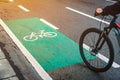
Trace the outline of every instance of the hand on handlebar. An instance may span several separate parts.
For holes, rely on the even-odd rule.
[[[102,11],[103,12],[102,8],[97,8],[95,11],[94,17],[95,16],[101,15]]]

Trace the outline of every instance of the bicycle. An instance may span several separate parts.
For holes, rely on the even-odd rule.
[[[58,36],[57,35],[57,33],[53,32],[45,32],[45,30],[40,30],[38,33],[34,32],[33,32],[30,34],[23,37],[24,40],[27,41],[35,41],[39,39],[37,38],[41,38],[48,37],[50,38]]]
[[[101,30],[97,28],[90,28],[84,31],[81,36],[79,42],[79,47],[81,56],[84,62],[90,70],[92,70],[96,72],[104,72],[108,70],[112,65],[114,60],[114,49],[111,41],[109,37],[110,30],[111,31],[114,27],[115,31],[117,31],[114,33],[117,34],[116,32],[119,30],[117,29],[120,29],[116,24],[112,24],[112,23],[116,18],[115,16],[108,27],[104,27],[104,28],[105,29]]]

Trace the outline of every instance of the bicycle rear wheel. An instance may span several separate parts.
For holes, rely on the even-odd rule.
[[[105,41],[101,49],[99,50],[96,51],[98,52],[93,52],[93,49],[97,46],[95,46],[101,33],[102,32],[98,29],[94,28],[89,28],[91,29],[86,29],[88,30],[84,31],[80,38],[79,45],[80,53],[82,58],[84,62],[88,67],[90,69],[96,72],[103,72],[108,70],[112,65],[114,58],[114,53],[112,44],[109,38],[107,37],[109,36],[102,36],[102,39],[101,39],[99,44],[101,44],[103,40]]]

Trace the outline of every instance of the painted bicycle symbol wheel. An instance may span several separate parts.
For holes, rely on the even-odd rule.
[[[38,39],[38,38],[39,37],[35,36],[28,35],[23,38],[25,41],[34,41]]]
[[[54,32],[46,32],[46,34],[45,32],[43,36],[46,37],[54,37],[58,35]]]
[[[53,32],[46,32],[39,34],[37,34],[33,32],[29,35],[27,35],[24,37],[22,38],[26,41],[35,41],[39,39],[37,38],[42,38],[47,37],[49,38],[52,37],[50,38],[55,37],[57,36],[57,33]]]

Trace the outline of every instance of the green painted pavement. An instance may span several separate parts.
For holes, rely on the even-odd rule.
[[[79,48],[78,44],[61,33],[53,29],[41,21],[40,20],[39,18],[26,18],[28,19],[23,19],[15,20],[5,21],[5,22],[8,26],[10,29],[16,36],[20,41],[26,48],[37,61],[46,71],[52,70],[63,67],[71,65],[82,62],[82,60],[79,53]],[[40,36],[37,40],[33,41],[26,41],[23,39],[26,35],[30,35],[33,31],[36,35],[41,32],[40,31],[40,30],[44,30],[46,32],[53,32],[57,34],[57,36],[53,37],[45,37],[45,34],[41,33],[43,34],[42,39]],[[32,39],[32,38],[37,39],[35,38],[37,37],[33,36],[29,38]],[[50,36],[49,34],[48,36]]]

